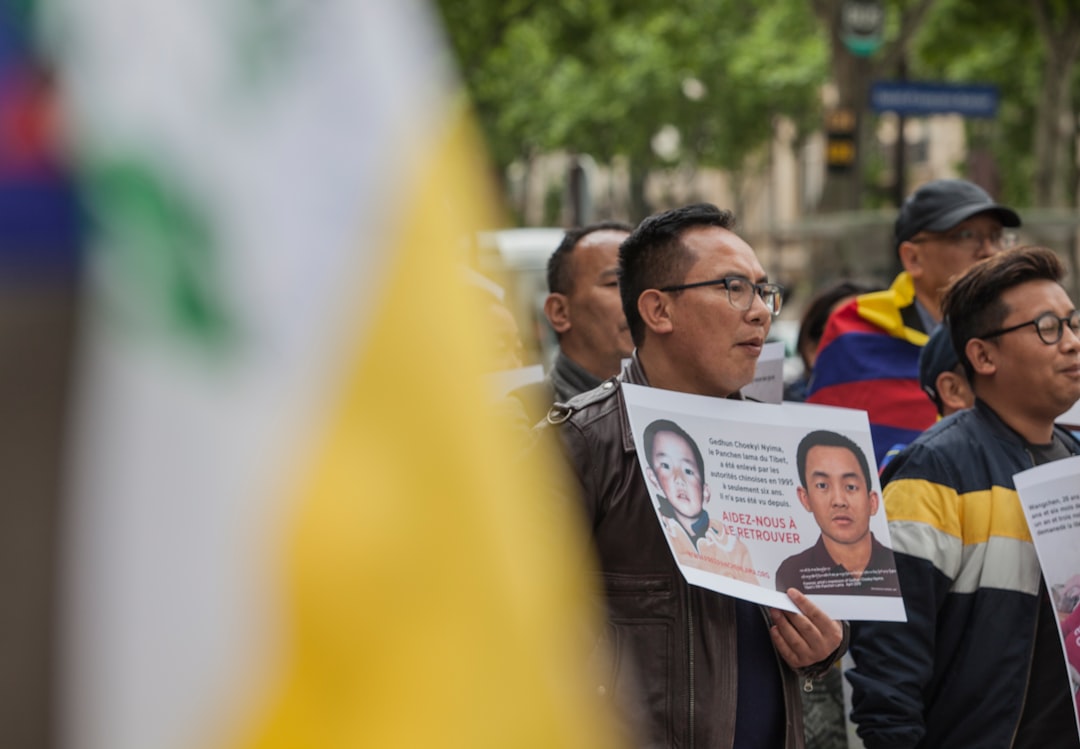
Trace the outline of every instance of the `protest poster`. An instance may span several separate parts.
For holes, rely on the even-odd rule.
[[[621,385],[642,473],[674,558],[688,582],[732,596],[781,609],[796,610],[785,592],[790,587],[799,588],[834,619],[900,621],[906,620],[876,470],[866,412],[794,403],[770,404],[708,397],[625,384]],[[799,479],[800,464],[811,480]]]
[[[765,403],[781,403],[783,396],[783,370],[785,350],[785,344],[781,341],[770,341],[763,344],[755,369],[754,379],[747,385],[742,388],[741,392],[745,397]]]
[[[1044,464],[1016,474],[1014,481],[1059,626],[1058,631],[1072,689],[1074,712],[1080,732],[1080,608],[1080,548],[1076,541],[1080,531],[1080,455]]]

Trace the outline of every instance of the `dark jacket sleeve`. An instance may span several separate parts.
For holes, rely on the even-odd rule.
[[[905,603],[907,622],[852,622],[851,654],[856,666],[846,674],[852,686],[852,719],[858,726],[857,732],[867,749],[916,746],[924,736],[924,696],[933,676],[937,613],[943,603],[951,582],[928,561],[900,553],[894,553]]]
[[[856,622],[852,624],[851,654],[856,666],[846,674],[852,686],[852,719],[867,749],[915,747],[925,735],[925,703],[933,685],[939,616],[953,582],[924,552],[927,538],[935,538],[935,528],[913,522],[893,523],[890,510],[890,526],[898,575],[906,611],[907,622]],[[931,485],[921,478],[941,470],[932,456],[916,447],[899,456],[892,465],[886,493],[886,508],[901,502],[908,507],[937,501]],[[905,478],[914,478],[911,482],[893,483]]]
[[[851,629],[848,621],[840,621],[842,628],[842,639],[837,648],[826,658],[816,664],[797,670],[799,677],[817,680],[822,679],[828,673],[830,668],[847,653],[850,645]]]

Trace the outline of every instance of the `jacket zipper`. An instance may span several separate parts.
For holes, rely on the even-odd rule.
[[[693,621],[694,615],[692,591],[689,586],[686,586],[687,600],[687,608],[689,615],[687,619],[689,668],[688,667],[689,681],[688,689],[689,701],[689,748],[693,749],[695,738],[695,705],[694,674],[694,634]]]
[[[1031,650],[1029,653],[1029,666],[1025,682],[1019,717],[1015,725],[1009,744],[1010,749],[1014,746],[1019,728],[1026,706],[1026,701],[1028,689],[1030,685],[1032,665],[1031,661],[1034,655],[1035,639],[1038,634],[1038,618],[1041,612],[1037,609],[1035,625],[1035,630],[1033,634]],[[1025,447],[1024,449],[1031,463],[1031,467],[1035,467],[1037,464],[1031,452]],[[1041,600],[1037,592],[1037,606],[1041,605]]]

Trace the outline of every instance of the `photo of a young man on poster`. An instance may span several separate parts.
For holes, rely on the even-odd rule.
[[[896,596],[900,592],[892,551],[876,539],[870,528],[870,519],[880,509],[880,498],[872,486],[869,462],[856,442],[841,434],[826,430],[815,430],[806,435],[799,444],[796,457],[800,485],[796,490],[800,505],[812,514],[822,534],[813,546],[784,560],[776,571],[775,582],[778,591],[795,588],[807,594]]]

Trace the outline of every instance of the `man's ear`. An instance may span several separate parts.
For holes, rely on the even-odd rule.
[[[662,491],[655,473],[651,467],[646,467],[646,475],[649,481],[658,491]]]
[[[671,297],[667,294],[656,289],[646,289],[639,297],[637,303],[639,313],[647,328],[656,333],[665,334],[672,332],[673,328],[670,305]]]
[[[553,292],[549,294],[545,300],[543,309],[544,313],[555,332],[563,334],[570,330],[571,326],[570,314],[568,298],[562,293]]]
[[[869,491],[870,507],[870,516],[875,516],[879,508],[880,503],[880,499],[876,491]]]
[[[806,511],[812,512],[809,502],[808,492],[801,486],[796,487],[797,496],[800,502]]]
[[[898,248],[898,253],[901,264],[905,271],[907,271],[912,278],[920,278],[923,274],[923,270],[921,262],[921,246],[915,242],[905,241],[900,244]]]
[[[974,404],[974,396],[965,375],[950,371],[939,373],[935,384],[939,398],[944,406],[953,411],[969,408]]]
[[[996,373],[997,367],[997,350],[995,346],[987,341],[975,337],[966,342],[964,351],[975,372],[981,375],[990,376]]]

